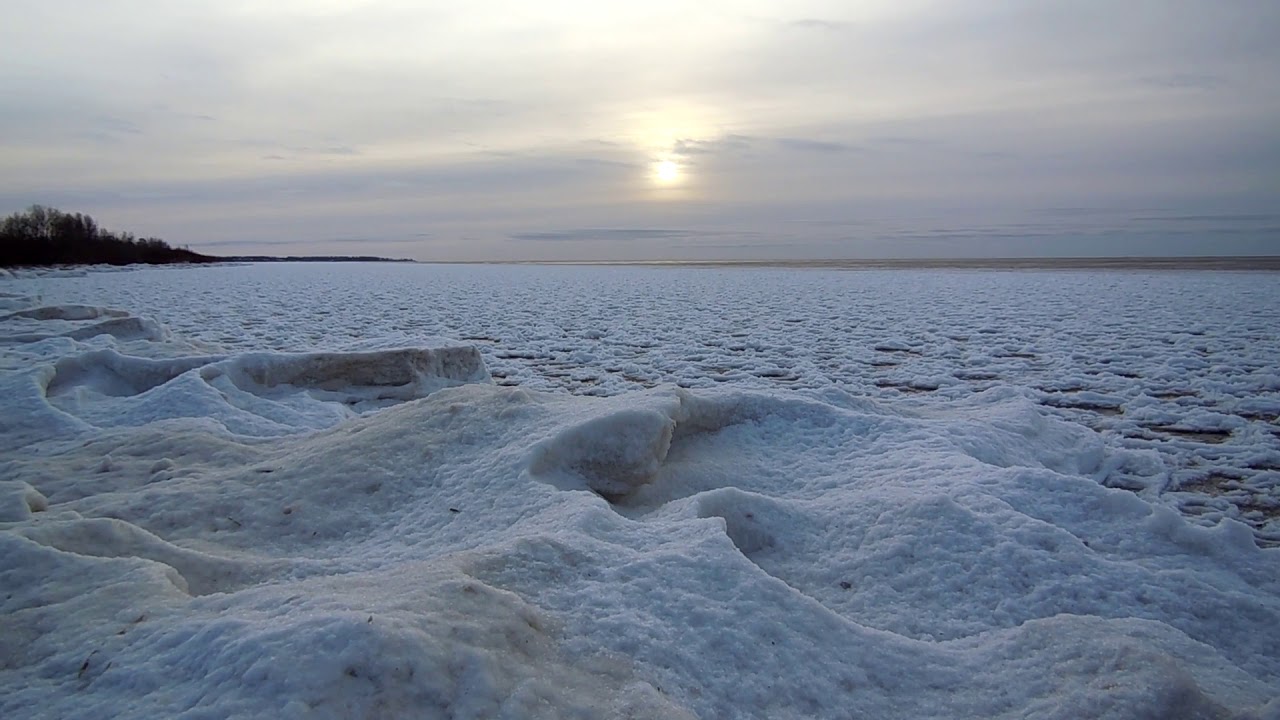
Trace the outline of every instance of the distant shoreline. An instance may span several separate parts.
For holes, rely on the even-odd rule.
[[[703,267],[745,268],[779,268],[857,270],[900,269],[982,269],[1005,270],[1216,270],[1280,272],[1280,256],[1207,256],[1203,257],[1077,257],[1055,258],[938,258],[916,259],[837,259],[815,260],[677,260],[615,261],[422,261],[422,264],[542,265],[573,266]]]
[[[401,258],[389,258],[374,256],[283,256],[245,255],[243,256],[213,256],[217,262],[238,263],[275,263],[298,262],[350,262],[373,263],[414,263],[418,262],[411,259]]]

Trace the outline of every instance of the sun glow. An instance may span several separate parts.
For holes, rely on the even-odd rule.
[[[659,184],[668,185],[673,184],[679,181],[681,174],[679,165],[675,162],[670,160],[665,160],[657,163],[654,167],[654,175],[655,179]]]

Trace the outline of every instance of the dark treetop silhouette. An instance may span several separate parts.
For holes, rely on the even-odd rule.
[[[75,264],[100,264],[123,265],[137,263],[157,264],[168,263],[198,263],[215,262],[222,259],[200,254],[184,248],[174,248],[158,238],[138,238],[129,233],[113,233],[102,228],[88,215],[66,213],[56,209],[33,204],[26,212],[11,215],[0,222],[0,267]]]

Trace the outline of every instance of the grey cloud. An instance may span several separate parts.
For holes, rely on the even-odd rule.
[[[422,236],[407,237],[357,236],[344,236],[342,237],[296,238],[284,239],[280,238],[234,239],[207,241],[200,243],[202,248],[281,246],[307,245],[312,246],[335,246],[377,244],[382,245],[410,245],[422,242]]]
[[[881,136],[867,139],[869,143],[883,147],[908,147],[912,148],[929,147],[933,147],[942,144],[936,139],[923,137],[901,136]]]
[[[1177,73],[1161,75],[1149,75],[1138,78],[1140,84],[1154,87],[1181,90],[1212,90],[1227,86],[1227,80],[1221,76],[1189,73]]]
[[[531,187],[556,187],[572,181],[600,182],[636,171],[623,162],[583,162],[584,158],[533,157],[463,162],[453,166],[402,167],[398,168],[357,167],[319,170],[307,169],[291,172],[278,169],[279,161],[293,159],[274,152],[261,157],[270,159],[273,169],[249,178],[228,180],[216,179],[206,180],[122,183],[99,191],[68,188],[43,188],[25,193],[64,201],[92,199],[122,201],[141,199],[208,204],[268,199],[274,197],[338,199],[383,194],[389,191],[453,193],[464,192],[488,197],[490,193],[509,192]],[[24,194],[0,191],[0,204],[24,204]]]
[[[512,241],[548,242],[581,242],[590,241],[623,242],[665,240],[697,240],[700,247],[711,247],[717,245],[700,240],[727,237],[753,237],[762,236],[759,232],[735,228],[715,229],[704,227],[697,228],[639,227],[602,227],[598,228],[577,228],[548,231],[530,231],[513,233],[506,236]]]
[[[803,226],[828,228],[833,227],[856,227],[865,226],[870,224],[864,220],[832,219],[793,219],[785,221],[786,223]]]
[[[843,143],[802,138],[794,138],[784,137],[775,139],[774,142],[781,147],[788,150],[829,154],[836,153],[845,153],[857,149],[853,146]]]
[[[308,155],[319,156],[350,156],[359,155],[360,151],[354,147],[342,144],[300,145],[292,144],[270,139],[254,138],[244,138],[236,141],[237,144],[246,147],[268,149],[273,151],[267,154],[273,157],[283,157]]]
[[[854,144],[835,141],[800,137],[756,137],[734,134],[729,134],[720,137],[709,139],[682,139],[677,141],[672,149],[673,154],[688,158],[703,156],[724,158],[733,157],[746,157],[756,150],[765,150],[771,147],[792,152],[831,155],[859,151],[863,149]]]
[[[523,241],[554,242],[571,241],[575,242],[600,240],[613,241],[625,241],[680,238],[700,234],[696,231],[658,228],[581,228],[555,231],[538,231],[514,233],[509,236],[512,240]]]
[[[345,157],[356,156],[361,153],[354,148],[344,147],[323,148],[298,147],[294,148],[283,148],[283,152],[277,153],[272,153],[260,156],[264,160],[274,161],[295,160],[306,157]]]
[[[39,126],[30,128],[38,137],[50,134],[54,137],[66,140],[83,140],[96,145],[120,145],[140,139],[145,134],[141,126],[124,118],[108,115],[98,115],[84,118],[73,117],[69,118],[45,119],[34,118]],[[24,132],[18,128],[19,133]]]
[[[142,133],[141,128],[135,123],[123,118],[107,115],[101,115],[91,119],[92,125],[105,132],[136,135]]]
[[[688,139],[678,139],[674,145],[672,152],[681,156],[718,155],[747,152],[751,149],[753,139],[747,136],[730,134],[717,138],[708,140]]]
[[[211,114],[202,112],[194,112],[185,110],[175,109],[167,103],[161,102],[152,105],[151,110],[156,113],[160,113],[179,120],[195,120],[206,123],[219,121],[217,117]]]
[[[1137,221],[1164,221],[1187,222],[1257,222],[1280,223],[1280,214],[1262,213],[1223,213],[1219,214],[1189,215],[1144,216],[1132,218]]]
[[[349,146],[341,145],[315,148],[305,146],[299,149],[302,152],[307,152],[322,155],[332,155],[351,156],[360,154],[359,150]]]
[[[610,168],[627,169],[635,169],[641,166],[638,163],[618,160],[586,157],[573,158],[574,163],[585,166],[594,166]]]

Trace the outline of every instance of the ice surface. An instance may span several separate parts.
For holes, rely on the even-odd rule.
[[[281,353],[261,352],[223,356],[137,357],[109,348],[72,352],[26,373],[16,372],[0,381],[0,388],[10,386],[12,395],[25,401],[26,412],[12,416],[14,424],[39,427],[41,433],[58,424],[78,429],[71,417],[97,427],[148,424],[162,419],[184,417],[213,419],[232,433],[257,436],[287,434],[326,427],[358,413],[423,396],[440,388],[467,382],[491,382],[481,357],[473,347],[436,338],[423,338],[418,347],[344,352]]]
[[[948,273],[354,266],[161,269],[6,279],[0,421],[0,717],[811,717],[1280,718],[1280,550],[1276,530],[1277,282],[1270,274]],[[136,320],[157,333],[89,333],[104,320]]]
[[[903,405],[947,404],[989,389],[1011,386],[1030,390],[1049,412],[1097,430],[1109,446],[1152,451],[1161,467],[1149,473],[1118,466],[1103,482],[1119,487],[1156,493],[1208,527],[1227,516],[1252,526],[1261,542],[1280,546],[1280,474],[1280,339],[1274,318],[1280,315],[1280,282],[1274,274],[1238,272],[867,271],[855,272],[749,268],[525,267],[277,264],[239,267],[173,268],[18,278],[0,291],[24,304],[111,306],[156,319],[174,335],[145,343],[148,354],[347,351],[413,346],[426,336],[446,336],[476,346],[497,384],[605,397],[669,383],[700,390],[718,387],[879,398]],[[9,345],[4,368],[69,353],[66,337]],[[62,322],[35,326],[10,321],[0,333],[51,334],[82,329]],[[103,335],[84,342],[125,352],[130,341]]]

